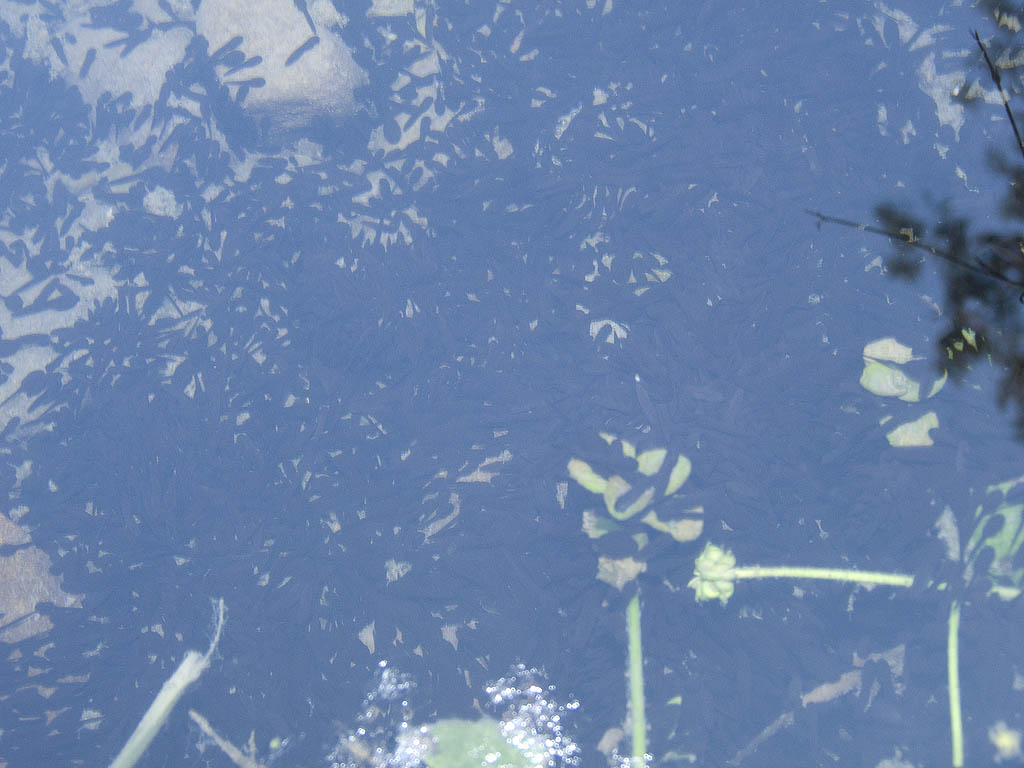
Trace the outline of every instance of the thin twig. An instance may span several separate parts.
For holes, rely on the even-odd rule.
[[[893,231],[860,223],[850,220],[829,216],[817,211],[805,209],[806,213],[818,219],[820,223],[835,224],[868,232],[897,240],[903,244],[923,251],[963,269],[1020,288],[1024,288],[1024,280],[1018,280],[995,269],[984,262],[971,263],[955,256],[942,249],[918,240],[912,231]]]
[[[1000,92],[1005,109],[1010,121],[1019,147],[1024,157],[1024,143],[1008,101],[1008,96],[1001,83],[1001,77],[997,69],[991,60],[984,45],[981,40],[977,31],[973,29],[972,33],[982,53],[989,70],[991,78]]]

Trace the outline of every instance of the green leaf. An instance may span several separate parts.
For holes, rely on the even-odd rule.
[[[524,754],[507,742],[501,734],[500,723],[487,717],[478,720],[452,719],[440,720],[426,727],[435,744],[434,751],[423,759],[429,768],[531,768],[531,764]]]
[[[583,515],[582,530],[590,538],[595,539],[622,528],[614,520],[598,515],[591,510],[584,510]]]
[[[636,457],[639,472],[647,476],[653,476],[659,472],[667,455],[667,450],[663,448],[647,450],[643,452]]]
[[[617,501],[633,487],[621,476],[615,475],[608,479],[604,493],[605,506],[609,514],[616,520],[624,520],[629,519],[649,505],[654,495],[654,488],[648,488],[624,510],[617,510]]]
[[[659,518],[655,511],[651,509],[642,520],[654,529],[671,535],[676,541],[685,542],[696,540],[703,533],[703,521],[698,519],[682,519],[663,521]]]
[[[965,549],[965,559],[970,569],[984,549],[990,549],[994,555],[987,571],[993,583],[990,591],[1004,600],[1014,599],[1021,594],[1021,586],[1024,581],[1024,567],[1013,569],[1013,562],[1024,541],[1024,504],[1009,504],[1006,499],[1011,490],[1023,480],[1020,478],[988,487],[988,493],[1001,492],[1003,500],[993,512],[981,515],[982,506],[976,514],[978,521]],[[983,535],[994,517],[1002,517],[1000,528],[987,537]]]
[[[622,452],[625,457],[630,458],[636,459],[636,450],[635,445],[625,440],[621,440],[621,444]]]
[[[568,469],[570,476],[578,483],[587,490],[593,493],[600,494],[605,494],[607,480],[599,475],[585,462],[576,458],[572,458],[568,463]]]
[[[676,463],[671,471],[665,491],[665,495],[670,495],[679,489],[686,481],[690,475],[692,466],[690,461],[685,455],[679,455],[677,459]]]
[[[644,509],[650,504],[654,496],[655,490],[653,487],[649,487],[623,511],[617,511],[613,508],[609,508],[610,514],[617,519],[624,520],[631,518]]]
[[[621,590],[625,585],[636,579],[639,574],[646,571],[646,564],[631,557],[615,559],[604,556],[599,556],[597,578]]]
[[[863,356],[902,364],[915,359],[911,348],[902,344],[892,337],[888,337],[871,342],[864,347]]]
[[[920,385],[908,377],[899,369],[864,357],[865,366],[860,381],[861,386],[876,395],[887,397],[895,397],[908,402],[917,402],[920,398]]]
[[[625,519],[620,514],[616,512],[616,504],[619,498],[628,492],[632,487],[625,479],[617,475],[615,475],[607,480],[603,495],[606,508],[610,515],[617,519]]]
[[[937,394],[944,386],[948,378],[948,372],[944,370],[942,376],[938,379],[934,381],[927,396],[929,398],[930,398]]]
[[[687,585],[695,591],[695,599],[699,602],[718,598],[724,606],[734,591],[735,570],[736,559],[732,553],[708,542],[695,562],[694,576]]]
[[[892,446],[899,447],[911,447],[930,446],[934,444],[929,432],[939,426],[939,421],[937,415],[934,411],[930,411],[914,421],[905,423],[886,434],[887,439]]]

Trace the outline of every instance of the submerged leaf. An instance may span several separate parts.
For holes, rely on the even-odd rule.
[[[699,602],[718,598],[724,606],[734,592],[735,568],[736,559],[732,553],[709,542],[695,561],[694,576],[687,585],[695,591],[695,599]]]
[[[617,475],[608,478],[603,494],[605,504],[606,508],[611,515],[617,519],[624,519],[621,515],[617,514],[615,510],[616,504],[619,498],[629,492],[632,487],[625,479]]]
[[[441,720],[426,726],[434,745],[433,751],[422,759],[429,768],[528,768],[531,764],[524,754],[513,746],[502,736],[500,723],[490,718],[485,717],[479,720],[453,719]]]
[[[589,538],[596,539],[609,533],[619,530],[621,526],[613,520],[603,516],[598,515],[592,510],[585,510],[583,513],[582,530]]]
[[[691,462],[685,455],[679,455],[677,459],[676,463],[671,471],[665,491],[665,495],[670,495],[679,489],[687,480],[691,472]]]
[[[651,510],[644,516],[643,521],[656,530],[667,533],[679,542],[689,542],[699,538],[703,530],[703,521],[699,519],[690,519],[684,518],[675,520],[663,521],[659,518],[655,511]]]
[[[593,493],[604,494],[607,482],[603,477],[599,475],[585,462],[576,458],[572,458],[568,463],[568,470],[571,477],[578,483],[587,490]]]
[[[646,564],[631,557],[616,559],[599,556],[597,578],[621,590],[626,584],[635,579],[641,573],[646,571]]]
[[[996,593],[1002,600],[1012,600],[1022,593],[1021,587],[1024,582],[1024,567],[1014,568],[1014,559],[1024,543],[1024,504],[1011,504],[1006,501],[1009,493],[1024,477],[988,487],[988,493],[999,491],[1004,499],[993,512],[982,514],[979,506],[976,526],[965,548],[965,559],[967,563],[966,578],[971,579],[975,562],[983,550],[991,549],[993,556],[988,568],[988,573],[993,583],[989,593]],[[999,529],[985,537],[985,532],[991,530],[990,520],[996,517],[1002,517]]]
[[[659,472],[667,455],[667,449],[660,448],[648,450],[643,452],[636,457],[638,467],[638,471],[647,476],[653,476]]]
[[[649,487],[624,510],[620,511],[609,505],[608,509],[609,513],[615,518],[619,520],[625,520],[634,516],[648,506],[653,499],[655,491],[653,487]]]

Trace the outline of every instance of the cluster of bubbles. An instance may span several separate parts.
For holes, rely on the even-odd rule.
[[[573,700],[563,705],[554,699],[555,685],[541,685],[539,671],[519,663],[510,674],[485,687],[490,703],[497,710],[502,710],[501,731],[506,740],[522,752],[533,766],[555,767],[580,765],[580,751],[578,745],[565,733],[564,714],[578,709],[580,702]]]
[[[334,748],[326,757],[331,768],[419,768],[433,751],[434,745],[428,726],[412,725],[413,710],[407,694],[417,686],[411,677],[390,667],[386,661],[380,661],[376,687],[366,697],[355,727],[342,734]],[[508,674],[485,687],[489,703],[500,716],[500,728],[505,739],[525,755],[530,765],[536,768],[557,768],[580,765],[580,748],[565,731],[564,715],[579,707],[577,700],[561,705],[554,698],[555,686],[542,684],[540,671],[518,664]]]
[[[429,743],[423,746],[425,750],[414,754],[404,747],[392,748],[405,734],[417,730],[410,723],[413,713],[407,694],[416,687],[415,681],[409,676],[389,666],[385,659],[378,663],[377,684],[364,699],[356,727],[343,732],[333,750],[328,754],[327,759],[331,768],[414,768],[422,763],[422,758],[429,753]]]

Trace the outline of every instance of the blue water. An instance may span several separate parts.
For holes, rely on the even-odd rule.
[[[237,9],[227,0],[159,5],[0,3],[0,358],[0,413],[8,503],[0,518],[1,637],[0,764],[106,764],[187,650],[208,646],[212,598],[225,599],[228,621],[210,668],[173,713],[143,764],[205,765],[187,708],[199,710],[234,743],[288,740],[275,765],[319,765],[356,723],[383,659],[414,681],[409,708],[415,721],[474,716],[485,687],[518,663],[542,669],[557,701],[579,703],[567,716],[585,766],[605,764],[596,744],[626,717],[624,607],[629,596],[594,578],[598,555],[640,558],[651,754],[685,753],[705,765],[948,764],[945,651],[950,593],[965,599],[962,673],[968,755],[990,760],[989,728],[1001,720],[1019,729],[1019,603],[987,599],[982,576],[967,584],[934,523],[949,506],[965,546],[987,486],[1021,474],[1013,359],[1020,290],[1005,281],[957,315],[951,268],[920,250],[917,280],[897,280],[887,237],[813,218],[808,209],[878,227],[876,207],[888,201],[928,222],[967,218],[972,231],[1013,229],[999,213],[1008,182],[985,155],[1017,148],[970,31],[990,40],[996,28],[973,9],[923,3],[757,6],[591,2],[481,5],[288,3]],[[703,506],[703,536],[682,544],[635,521],[622,533],[592,542],[581,530],[582,512],[601,503],[567,478],[569,457],[620,468],[599,431],[690,457],[694,474],[661,513]],[[820,565],[918,574],[915,590],[779,581],[741,584],[729,605],[695,605],[686,584],[705,540],[733,549],[741,563]],[[911,404],[860,387],[864,345],[890,335],[914,350],[905,371],[927,387],[949,366],[941,337],[958,324],[984,327],[988,348],[932,398]],[[940,421],[931,447],[893,448],[885,433],[932,410]],[[808,703],[810,693],[856,677],[856,686]],[[981,95],[964,108],[953,95],[975,83]],[[927,580],[950,580],[951,593],[924,589]]]

